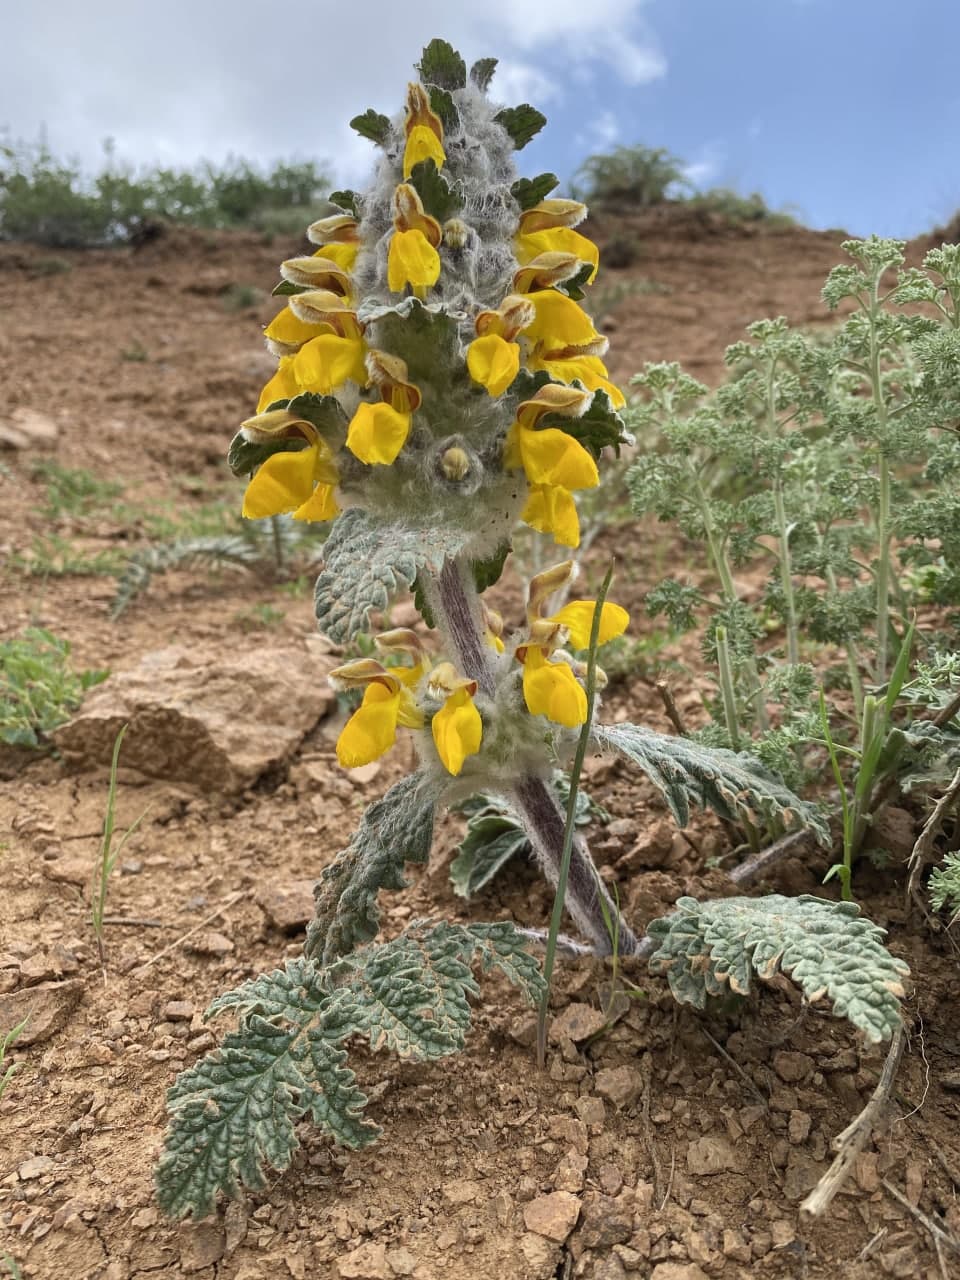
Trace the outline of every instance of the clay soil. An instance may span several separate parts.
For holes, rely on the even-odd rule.
[[[0,1106],[0,1273],[40,1279],[348,1280],[542,1280],[571,1276],[668,1280],[960,1276],[960,1257],[944,1246],[939,1261],[921,1213],[960,1228],[960,1111],[951,1085],[960,1053],[956,960],[947,937],[905,910],[899,866],[858,875],[862,905],[914,972],[905,1012],[910,1035],[889,1111],[824,1221],[801,1221],[798,1203],[829,1164],[831,1141],[866,1103],[884,1058],[820,1005],[804,1010],[787,983],[766,988],[728,1021],[677,1009],[661,979],[630,973],[643,992],[587,1041],[576,1030],[600,1007],[609,972],[595,961],[562,962],[546,1071],[535,1069],[531,1014],[511,988],[487,978],[465,1054],[430,1065],[355,1050],[353,1061],[385,1136],[371,1149],[348,1153],[305,1124],[292,1167],[199,1226],[163,1219],[151,1183],[165,1124],[164,1095],[177,1073],[209,1049],[223,1029],[200,1018],[212,997],[300,951],[303,928],[282,932],[267,909],[276,892],[316,875],[348,838],[363,807],[410,766],[406,746],[357,778],[339,772],[332,749],[343,718],[334,709],[280,766],[237,795],[122,769],[117,818],[121,830],[149,806],[110,883],[104,970],[90,926],[89,881],[104,810],[108,769],[101,758],[68,766],[52,754],[10,767],[0,789],[4,908],[0,916],[0,993],[34,991],[55,1019],[38,1041],[11,1053],[19,1067]],[[74,666],[124,671],[164,645],[246,657],[255,683],[258,650],[303,646],[302,680],[312,679],[305,638],[314,634],[308,581],[292,592],[254,575],[186,569],[160,576],[116,624],[109,617],[113,577],[26,573],[36,540],[57,536],[79,556],[131,552],[147,542],[151,511],[183,519],[214,500],[239,505],[239,487],[224,467],[226,444],[272,367],[258,334],[276,306],[266,295],[293,243],[177,231],[139,249],[69,253],[0,245],[0,367],[4,415],[22,406],[53,417],[59,432],[54,449],[4,452],[0,474],[0,547],[4,556],[0,639],[39,624],[70,640]],[[623,380],[647,359],[675,359],[708,383],[723,377],[722,351],[752,319],[781,313],[810,326],[830,323],[818,290],[839,254],[840,233],[734,228],[667,215],[645,222],[601,219],[597,234],[635,240],[639,257],[605,281],[637,285],[606,314],[613,373]],[[728,834],[708,816],[677,834],[651,786],[606,760],[589,768],[586,785],[611,816],[589,830],[594,853],[638,928],[683,894],[721,892],[723,876],[704,864],[732,853]],[[446,868],[462,827],[445,817],[428,867],[411,868],[408,889],[381,896],[386,935],[414,916],[547,922],[551,898],[532,867],[516,864],[469,904],[452,893]],[[636,634],[653,633],[641,597],[666,568],[697,576],[700,552],[661,528],[622,521],[592,544],[588,584],[615,553],[620,566],[616,598],[632,609]],[[48,458],[122,487],[80,515],[51,512],[37,463]],[[671,731],[646,664],[610,689],[603,714]],[[656,648],[682,712],[696,721],[702,695],[695,643]],[[756,891],[819,892],[827,853],[783,862]],[[507,575],[500,601],[518,622],[519,581]],[[265,291],[237,310],[237,285]]]

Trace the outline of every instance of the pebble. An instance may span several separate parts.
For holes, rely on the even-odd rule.
[[[479,1183],[466,1179],[458,1179],[447,1183],[442,1188],[442,1195],[447,1202],[452,1205],[460,1205],[473,1203],[482,1197],[482,1189]]]
[[[37,1179],[54,1168],[55,1164],[54,1160],[46,1155],[38,1155],[25,1160],[18,1168],[19,1179],[26,1181]]]
[[[575,1043],[580,1043],[599,1033],[607,1025],[603,1014],[592,1006],[584,1003],[572,1003],[566,1007],[560,1015],[553,1019],[550,1030],[550,1040],[556,1044],[565,1039]]]
[[[388,1266],[384,1244],[377,1242],[367,1242],[341,1257],[336,1263],[339,1280],[391,1280],[392,1273]]]
[[[791,1051],[782,1050],[774,1053],[772,1060],[773,1068],[783,1081],[792,1084],[798,1083],[813,1073],[815,1066],[813,1059],[802,1053]]]
[[[579,1234],[579,1239],[585,1247],[607,1249],[616,1244],[625,1244],[631,1237],[633,1230],[633,1204],[627,1195],[615,1199],[605,1195],[597,1195],[590,1198],[583,1207],[581,1228]]]
[[[304,928],[312,918],[314,912],[313,879],[299,879],[279,885],[269,881],[259,887],[255,895],[255,900],[272,926],[283,932],[294,932]]]
[[[565,1191],[557,1191],[550,1194],[538,1197],[525,1204],[523,1210],[524,1223],[529,1231],[558,1243],[563,1243],[573,1230],[581,1211],[581,1201],[577,1196]]]
[[[175,1000],[167,1003],[164,1007],[162,1015],[163,1019],[170,1022],[183,1021],[189,1022],[194,1015],[195,1007],[192,1002]]]
[[[199,934],[186,944],[186,949],[195,954],[222,957],[234,951],[234,943],[223,934],[215,931],[210,931]]]
[[[222,1227],[218,1222],[185,1223],[181,1224],[179,1231],[180,1265],[183,1272],[190,1273],[210,1267],[222,1259],[225,1249],[225,1235]]]
[[[688,1172],[695,1176],[707,1176],[738,1168],[738,1160],[735,1148],[727,1138],[717,1135],[707,1135],[690,1143],[687,1150],[686,1164]]]
[[[386,1261],[393,1275],[400,1277],[409,1276],[413,1274],[417,1265],[417,1259],[405,1246],[386,1252]]]
[[[659,1262],[651,1274],[650,1280],[708,1280],[707,1275],[700,1266],[694,1263],[684,1263],[672,1261]]]
[[[65,1025],[84,992],[84,983],[79,977],[56,983],[47,983],[18,989],[0,996],[0,1027],[10,1028],[28,1019],[17,1040],[17,1048],[47,1041]]]
[[[642,1093],[643,1081],[639,1071],[633,1067],[624,1066],[613,1068],[604,1068],[597,1072],[594,1078],[594,1088],[597,1093],[619,1109],[630,1106]]]
[[[809,1136],[812,1125],[812,1119],[809,1113],[793,1109],[790,1113],[788,1124],[788,1137],[791,1143],[799,1145],[806,1141]]]

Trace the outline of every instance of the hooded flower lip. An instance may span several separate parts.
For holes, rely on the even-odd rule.
[[[292,513],[295,520],[328,521],[340,512],[333,493],[339,481],[339,474],[330,449],[313,425],[283,410],[260,414],[245,422],[241,429],[248,439],[263,441],[286,439],[307,441],[305,448],[274,453],[265,459],[247,485],[243,501],[242,516],[253,519]]]
[[[348,214],[334,214],[316,221],[307,228],[307,237],[310,242],[322,246],[326,245],[359,242],[359,224],[356,218]]]
[[[294,295],[263,331],[268,346],[277,356],[294,355],[307,342],[323,333],[332,333],[342,337],[359,339],[363,333],[355,314],[345,303],[345,299],[331,291],[317,289]]]
[[[558,485],[532,485],[520,518],[529,526],[544,534],[552,535],[556,544],[568,547],[578,547],[580,540],[579,518],[575,502],[570,491]]]
[[[512,284],[515,291],[520,294],[546,290],[577,275],[581,267],[581,261],[575,254],[556,251],[547,251],[531,257],[514,275]]]
[[[468,370],[472,379],[484,387],[490,396],[497,397],[503,394],[516,378],[520,367],[520,348],[518,343],[508,341],[493,332],[475,339],[468,347],[466,357]]]
[[[497,335],[510,343],[536,319],[536,307],[529,298],[518,294],[510,294],[505,297],[497,310],[486,310],[478,313],[475,323],[475,329],[478,336]]]
[[[389,465],[395,461],[409,436],[413,412],[420,406],[422,397],[419,388],[408,380],[408,371],[405,361],[386,352],[373,349],[367,353],[366,366],[371,383],[377,386],[383,399],[380,403],[363,402],[358,407],[349,425],[346,446],[358,459],[368,465]]]
[[[397,187],[394,196],[395,211],[394,232],[389,242],[387,268],[387,283],[391,292],[400,293],[409,285],[416,297],[423,300],[428,289],[433,287],[439,278],[441,265],[437,247],[441,244],[442,233],[440,224],[424,211],[419,195],[411,185],[404,183]]]
[[[587,283],[592,283],[596,276],[599,264],[599,248],[586,237],[565,226],[518,234],[515,240],[514,248],[517,259],[523,266],[531,265],[542,257],[551,254],[558,254],[572,257],[578,264],[589,263],[592,269]]]
[[[430,695],[444,703],[433,718],[431,726],[435,747],[447,771],[454,776],[459,775],[467,758],[479,751],[482,739],[482,720],[473,700],[477,687],[477,681],[461,678],[451,663],[441,663],[429,674],[428,689]]]
[[[527,709],[533,715],[543,715],[549,720],[568,728],[576,728],[585,722],[587,714],[586,695],[569,665],[561,660],[551,661],[540,646],[532,645],[518,648],[517,655],[523,663],[523,690]]]
[[[334,687],[365,688],[362,704],[348,720],[338,739],[336,751],[342,767],[353,768],[370,763],[384,754],[395,742],[399,726],[423,728],[424,719],[407,684],[415,671],[418,680],[421,673],[418,669],[386,668],[371,658],[339,667],[329,674]]]
[[[431,109],[429,96],[421,84],[414,82],[408,85],[405,126],[406,142],[403,159],[403,176],[405,181],[410,175],[415,164],[431,158],[440,170],[447,159],[443,148],[443,126],[439,116]]]
[[[345,297],[350,293],[350,276],[345,268],[321,250],[317,255],[290,259],[283,262],[280,269],[282,278],[289,283],[306,288],[326,289]],[[346,246],[352,250],[354,246]]]
[[[525,236],[547,230],[564,227],[568,228],[576,226],[586,218],[588,210],[586,205],[578,201],[561,198],[548,198],[520,213],[518,236]]]
[[[504,464],[509,470],[522,467],[530,485],[557,485],[569,490],[595,487],[599,481],[597,466],[591,455],[573,436],[556,428],[537,428],[538,420],[547,413],[555,413],[567,417],[580,417],[589,405],[591,397],[589,393],[557,384],[546,384],[535,396],[519,405],[516,420],[508,432],[504,448]]]

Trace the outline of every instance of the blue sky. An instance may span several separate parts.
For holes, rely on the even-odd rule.
[[[549,115],[549,127],[518,158],[525,173],[551,168],[567,179],[585,155],[623,142],[665,147],[687,162],[698,183],[761,192],[773,207],[789,207],[813,227],[842,227],[854,234],[914,235],[946,221],[960,206],[960,80],[955,63],[960,41],[960,0],[650,0],[554,0],[534,6],[519,0],[490,0],[453,7],[448,0],[367,0],[363,5],[319,0],[286,10],[280,23],[256,0],[49,0],[43,5],[21,5],[4,17],[5,38],[0,49],[0,123],[15,137],[36,138],[43,129],[53,150],[98,167],[103,137],[113,136],[120,159],[147,164],[190,164],[204,156],[220,161],[228,152],[267,162],[282,156],[326,158],[340,181],[361,186],[370,162],[369,144],[352,136],[345,122],[369,105],[392,114],[399,107],[412,63],[430,36],[442,35],[459,45],[468,61],[490,53],[503,61],[493,89],[506,101],[530,100]]]

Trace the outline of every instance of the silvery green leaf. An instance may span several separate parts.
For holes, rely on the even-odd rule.
[[[807,895],[796,898],[771,895],[759,899],[733,898],[702,903],[687,897],[680,898],[671,914],[651,922],[647,933],[659,943],[649,962],[652,972],[666,974],[676,999],[703,1009],[709,997],[749,993],[752,975],[769,982],[779,969],[793,979],[810,1002],[826,995],[838,1016],[844,1016],[874,1043],[890,1037],[900,1022],[900,1001],[909,966],[889,953],[880,941],[884,930],[861,916],[855,903],[833,902]]]

